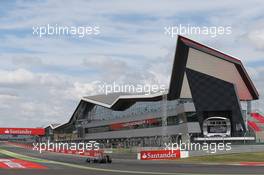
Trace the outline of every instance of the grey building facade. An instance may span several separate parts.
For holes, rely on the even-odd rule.
[[[96,140],[104,144],[128,146],[160,146],[164,140],[170,141],[189,140],[196,137],[208,137],[203,133],[215,133],[216,138],[220,132],[229,133],[226,137],[239,137],[244,135],[247,131],[245,120],[245,116],[243,116],[241,106],[242,101],[250,102],[258,99],[259,95],[255,87],[240,60],[219,51],[179,35],[172,70],[170,83],[168,91],[145,95],[141,94],[116,93],[105,95],[99,95],[83,97],[71,118],[69,122],[55,129],[55,133],[61,134],[68,133],[72,133],[77,134],[77,138],[81,140]],[[205,121],[211,118],[214,119],[205,125]],[[225,119],[229,122],[222,121],[218,121],[218,118]],[[204,131],[208,125],[208,131]]]

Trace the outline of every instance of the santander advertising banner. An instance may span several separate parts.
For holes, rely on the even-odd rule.
[[[45,129],[43,128],[0,128],[0,135],[44,135],[45,133]]]
[[[175,151],[169,150],[153,150],[149,151],[141,151],[140,154],[140,160],[172,160],[179,159],[181,158],[180,154],[180,150],[173,150]]]

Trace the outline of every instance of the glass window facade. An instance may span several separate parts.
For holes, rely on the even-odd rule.
[[[122,118],[130,117],[147,114],[150,113],[155,113],[162,112],[162,110],[167,109],[167,111],[174,110],[176,110],[176,108],[179,104],[187,102],[190,102],[190,100],[174,100],[170,101],[165,101],[167,102],[161,101],[141,102],[137,102],[124,111],[116,111],[102,106],[96,105],[90,106],[86,104],[83,104],[77,118],[77,120],[83,121],[85,120],[86,122],[95,121],[110,120]]]
[[[170,101],[165,100],[157,101],[141,102],[137,102],[126,109],[122,111],[118,111],[110,109],[105,107],[84,102],[80,104],[80,109],[76,115],[76,120],[75,127],[79,128],[83,131],[82,133],[88,134],[95,133],[104,132],[125,130],[134,129],[148,128],[157,127],[161,127],[164,119],[163,117],[167,115],[166,126],[167,125],[176,125],[187,122],[196,121],[196,117],[195,113],[184,113],[176,115],[176,116],[172,114],[177,110],[177,106],[184,103],[188,103],[193,102],[189,99],[179,99]],[[114,124],[104,125],[93,127],[87,127],[87,124],[91,123],[94,121],[106,121],[111,120],[122,119],[123,118],[131,118],[128,122],[115,122]],[[137,120],[132,118],[141,116]],[[167,116],[170,112],[171,116]]]
[[[157,118],[147,119],[132,121],[120,123],[116,123],[108,125],[99,126],[95,127],[85,128],[85,133],[88,134],[104,132],[115,131],[127,130],[134,129],[141,129],[146,128],[161,127],[162,125],[162,118],[161,117]],[[190,120],[193,122],[194,122],[194,117],[197,115],[193,112],[189,112],[187,113],[183,113],[175,116],[171,116],[167,117],[167,124],[168,126],[173,125],[177,125],[179,124],[188,122]],[[191,119],[189,119],[187,118],[191,117]],[[197,120],[196,118],[195,122]]]

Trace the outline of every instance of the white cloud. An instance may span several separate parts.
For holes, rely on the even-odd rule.
[[[6,109],[10,110],[12,109],[12,105],[9,104],[13,103],[12,104],[19,99],[19,97],[15,95],[7,94],[0,94],[0,110],[2,109]]]
[[[18,69],[14,71],[12,71],[0,70],[0,84],[20,84],[29,83],[33,81],[34,81],[34,75],[30,72],[24,69]]]
[[[87,83],[74,82],[73,86],[74,87],[69,90],[72,97],[74,97],[78,99],[79,99],[84,96],[87,95],[93,95],[97,93],[98,91],[98,83],[100,82],[94,81],[93,82]]]
[[[251,31],[248,35],[249,40],[254,44],[257,48],[258,49],[264,50],[264,30],[262,27],[261,29],[257,29],[253,31]]]
[[[35,126],[46,125],[52,122],[67,122],[80,98],[81,94],[89,93],[94,90],[87,88],[91,85],[86,83],[77,82],[70,77],[66,78],[63,76],[45,73],[35,73],[26,69],[18,69],[12,71],[0,70],[0,84],[5,85],[0,87],[0,110],[2,116],[10,116],[4,120],[6,126]],[[29,124],[28,121],[32,121]],[[20,122],[13,122],[18,121]]]

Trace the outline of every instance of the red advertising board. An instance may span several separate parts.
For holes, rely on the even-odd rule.
[[[119,130],[119,129],[132,127],[136,125],[151,124],[159,122],[156,120],[158,119],[152,118],[151,119],[139,120],[127,122],[119,123],[115,123],[110,125],[111,129],[114,130]]]
[[[45,133],[45,129],[43,128],[0,128],[0,135],[11,135],[9,134],[14,135],[44,135]]]
[[[48,168],[44,166],[37,163],[31,162],[25,160],[15,159],[0,159],[0,169],[44,169]]]
[[[140,159],[143,160],[171,160],[180,159],[180,150],[153,150],[149,151],[141,151],[140,154]]]

